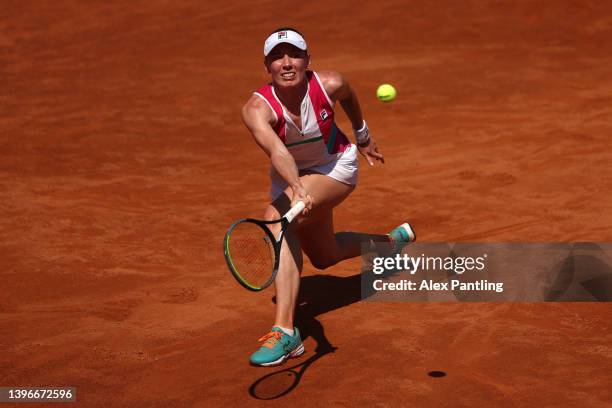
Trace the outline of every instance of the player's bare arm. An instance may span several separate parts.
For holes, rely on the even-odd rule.
[[[260,147],[269,157],[272,165],[281,177],[291,186],[293,193],[292,201],[293,205],[299,201],[303,201],[306,206],[305,215],[312,207],[313,201],[305,189],[300,180],[297,166],[293,157],[289,152],[282,141],[275,133],[272,127],[275,120],[274,116],[265,102],[253,94],[242,110],[242,118],[244,123],[249,130],[256,142]]]
[[[374,165],[374,161],[377,160],[384,163],[384,157],[378,150],[376,143],[371,139],[367,125],[364,120],[360,105],[356,94],[348,82],[340,73],[332,71],[324,71],[319,73],[319,76],[327,93],[332,101],[339,101],[348,118],[351,122],[359,151],[366,159],[370,165]]]

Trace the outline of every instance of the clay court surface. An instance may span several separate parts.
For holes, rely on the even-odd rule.
[[[77,386],[78,406],[133,407],[286,406],[611,406],[612,307],[604,303],[383,303],[360,301],[357,259],[320,272],[306,262],[298,324],[305,335],[306,354],[280,368],[250,368],[248,358],[273,322],[272,289],[256,294],[245,291],[229,276],[220,247],[226,227],[237,218],[262,215],[267,196],[267,161],[240,121],[240,107],[267,78],[262,65],[263,39],[277,26],[294,25],[306,34],[314,70],[340,70],[358,92],[365,115],[387,163],[369,169],[363,160],[359,187],[336,213],[336,229],[384,233],[409,218],[422,241],[521,242],[612,241],[612,7],[586,1],[486,2],[316,1],[297,5],[270,1],[228,2],[3,2],[0,18],[0,386]],[[389,105],[376,101],[375,87],[386,82],[396,85],[399,98]],[[347,119],[340,113],[339,127],[350,130]],[[264,376],[303,363],[293,371]]]

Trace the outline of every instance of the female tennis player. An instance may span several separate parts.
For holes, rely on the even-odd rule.
[[[376,236],[347,232],[334,233],[333,210],[354,190],[358,177],[358,150],[371,166],[376,162],[384,163],[384,158],[370,134],[355,93],[344,77],[336,72],[327,71],[315,72],[309,69],[310,57],[305,39],[300,32],[292,28],[278,28],[264,42],[264,65],[272,81],[254,93],[242,109],[242,119],[257,143],[270,159],[271,201],[264,213],[265,220],[276,220],[300,200],[307,205],[300,218],[289,227],[282,245],[279,268],[275,283],[276,291],[276,318],[271,332],[261,338],[262,345],[250,358],[251,364],[265,366],[279,364],[304,352],[299,332],[293,321],[303,262],[302,250],[316,268],[325,269],[343,260],[361,255],[361,241],[368,239],[384,242],[398,241],[409,242],[416,238],[409,223],[404,223],[387,235]],[[352,124],[356,144],[352,144],[334,122],[334,105],[339,102]],[[280,226],[276,224],[272,231],[276,237]]]

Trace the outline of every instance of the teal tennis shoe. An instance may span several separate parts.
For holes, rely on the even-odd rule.
[[[388,234],[392,241],[399,243],[405,243],[414,242],[416,239],[416,235],[413,229],[409,223],[403,223]]]
[[[298,330],[295,326],[293,337],[285,333],[278,327],[273,327],[271,332],[260,338],[259,341],[264,343],[256,352],[251,355],[250,360],[251,364],[259,366],[271,366],[281,364],[288,358],[296,357],[304,353],[304,347]]]

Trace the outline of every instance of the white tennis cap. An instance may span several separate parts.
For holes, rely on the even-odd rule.
[[[281,30],[273,33],[267,38],[264,44],[264,56],[267,56],[271,52],[273,48],[282,43],[287,43],[291,44],[300,49],[305,51],[307,50],[307,46],[306,42],[302,36],[298,33],[292,30]]]

